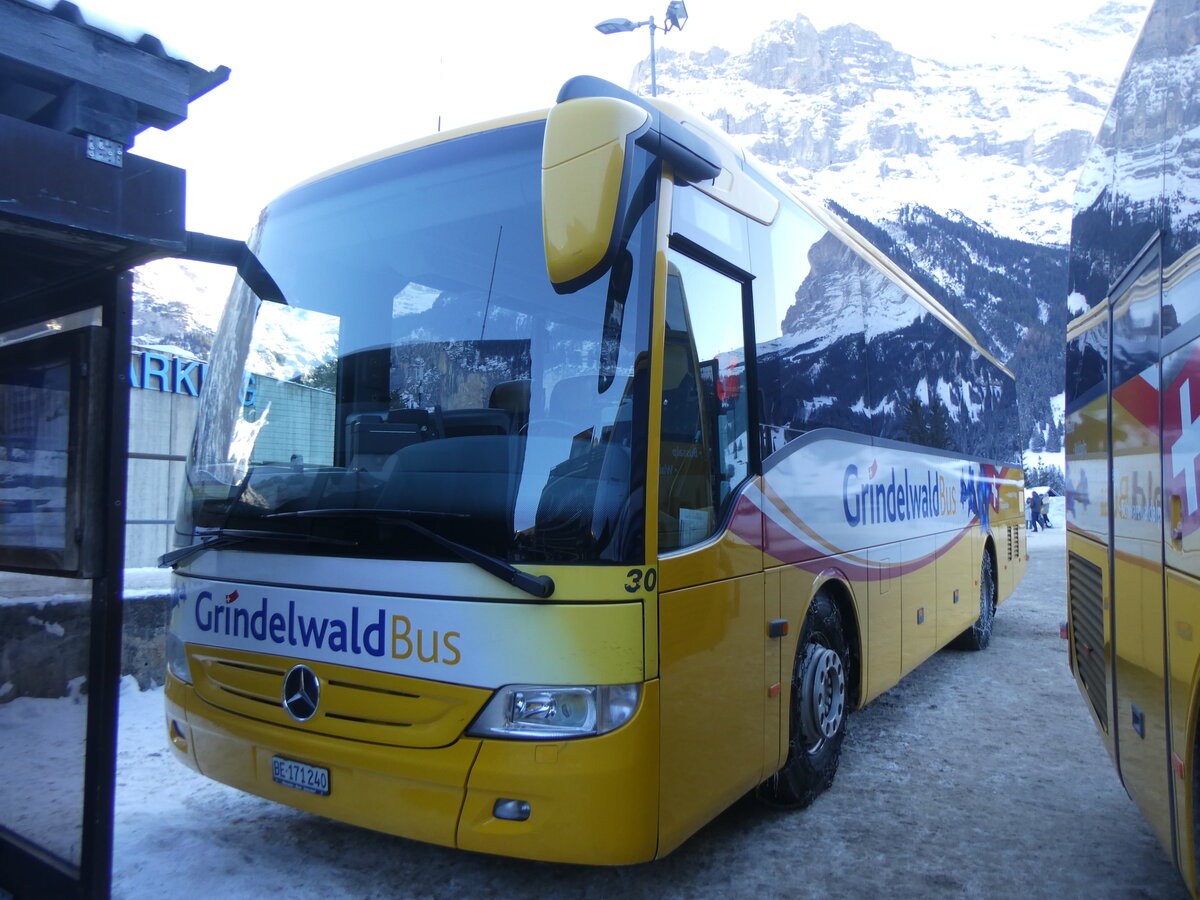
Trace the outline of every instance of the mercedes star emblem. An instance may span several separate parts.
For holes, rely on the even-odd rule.
[[[320,683],[315,673],[306,665],[297,665],[288,672],[283,681],[282,702],[285,709],[297,722],[306,722],[316,714],[320,696]]]

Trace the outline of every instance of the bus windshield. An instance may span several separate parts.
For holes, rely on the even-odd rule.
[[[544,121],[456,138],[377,160],[300,187],[266,209],[250,243],[288,302],[263,302],[237,283],[212,353],[180,516],[181,531],[190,536],[244,530],[279,535],[278,552],[314,552],[308,538],[322,539],[321,553],[409,559],[447,559],[444,538],[511,562],[637,562],[642,558],[652,247],[652,203],[642,203],[640,221],[625,225],[629,240],[608,277],[568,297],[557,296],[547,279],[540,216],[540,157]]]

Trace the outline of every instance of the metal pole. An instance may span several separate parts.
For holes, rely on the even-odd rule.
[[[84,820],[80,869],[84,897],[109,898],[111,889],[119,683],[121,662],[124,579],[125,521],[129,411],[128,349],[131,338],[133,273],[126,271],[96,283],[107,295],[103,303],[103,323],[109,333],[108,372],[91,377],[104,377],[107,436],[103,438],[102,462],[104,477],[100,487],[104,520],[102,574],[92,580],[92,590],[87,741],[85,760]]]
[[[653,16],[649,16],[650,41],[651,49],[650,55],[651,69],[651,93],[652,97],[656,97],[657,92],[656,85],[656,66],[655,43],[655,24]]]

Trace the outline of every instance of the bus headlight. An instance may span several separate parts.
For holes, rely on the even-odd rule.
[[[641,684],[570,686],[510,685],[497,691],[467,730],[468,735],[540,740],[600,735],[616,729],[629,720],[637,709],[641,692]]]
[[[172,675],[184,683],[193,684],[184,643],[178,635],[168,631],[166,639],[166,660],[167,666]]]

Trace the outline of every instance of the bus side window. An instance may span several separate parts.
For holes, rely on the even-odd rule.
[[[745,378],[741,283],[674,251],[669,262],[664,357],[660,458],[659,549],[666,552],[698,543],[712,534],[733,491],[749,472],[749,402]]]

